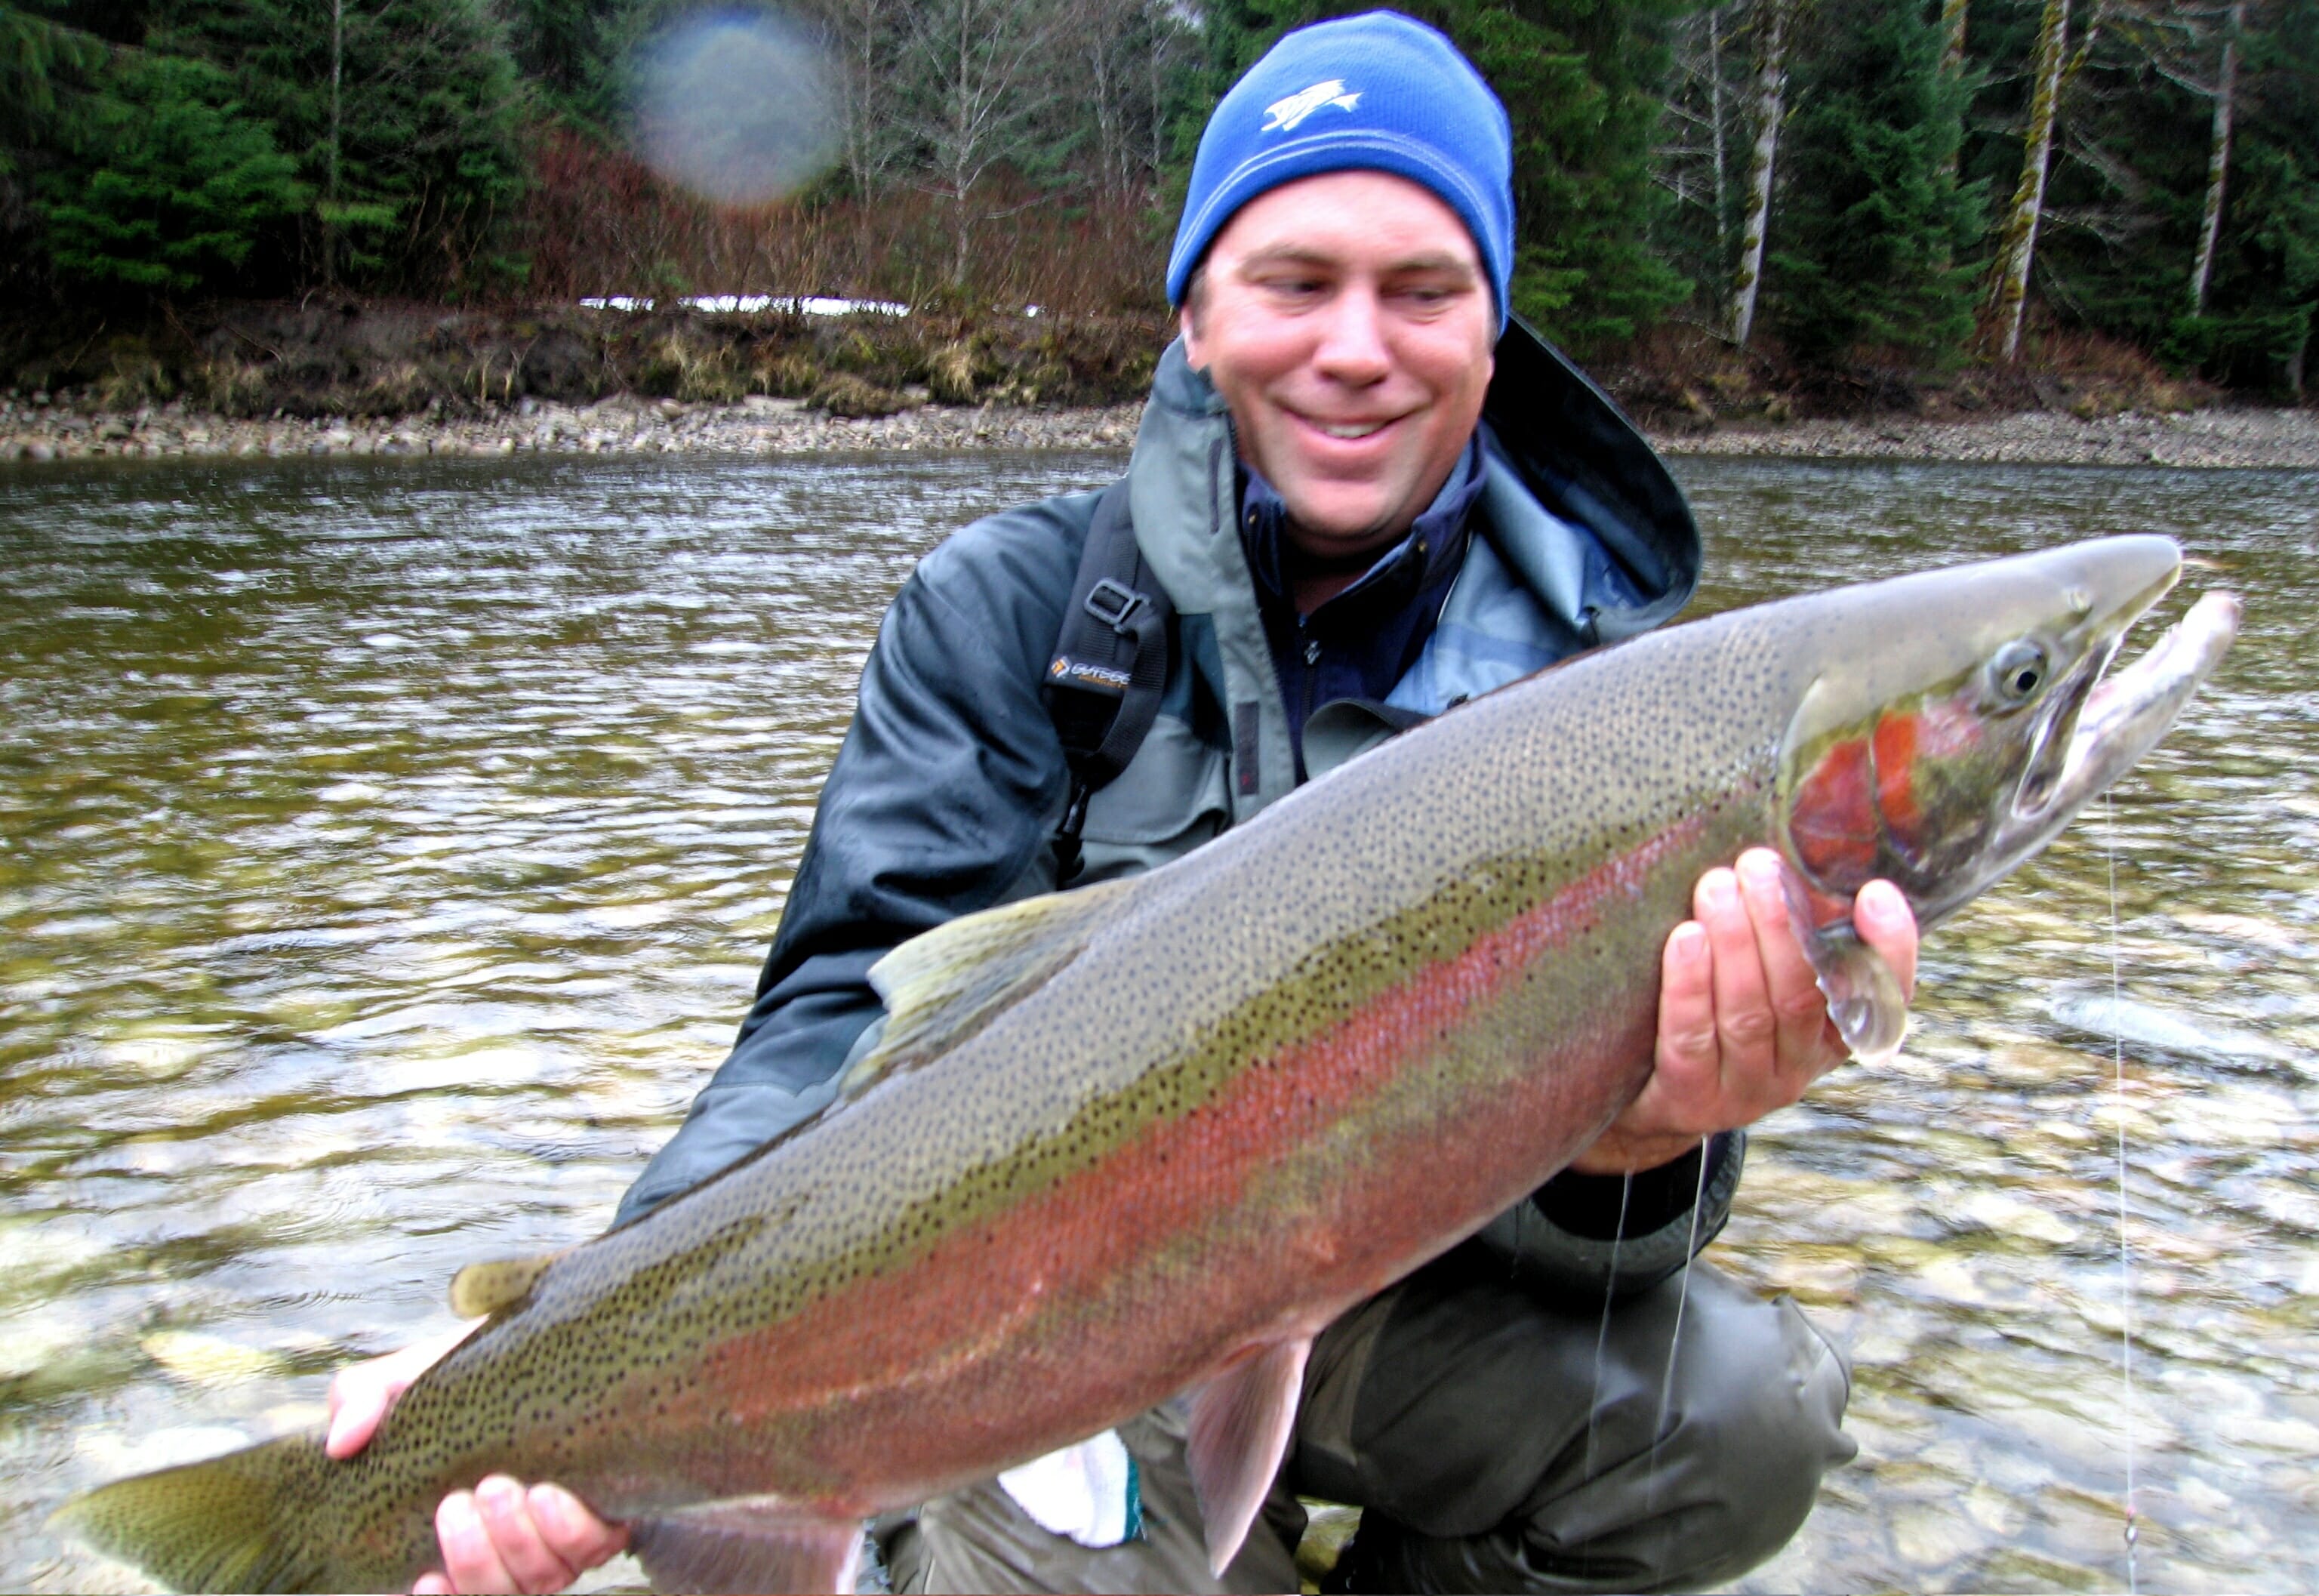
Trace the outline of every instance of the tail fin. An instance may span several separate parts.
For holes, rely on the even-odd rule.
[[[344,1519],[344,1474],[356,1472],[326,1458],[319,1433],[284,1438],[206,1461],[133,1476],[71,1499],[50,1517],[49,1525],[176,1590],[189,1591],[293,1591],[406,1589],[425,1561],[404,1569],[405,1557],[366,1556]],[[433,1549],[430,1525],[421,1557]]]

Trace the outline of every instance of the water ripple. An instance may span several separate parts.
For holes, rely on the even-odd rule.
[[[885,462],[332,463],[0,475],[0,1586],[70,1587],[107,1577],[41,1535],[39,1519],[65,1493],[117,1473],[311,1420],[328,1367],[440,1325],[448,1276],[471,1259],[559,1247],[596,1230],[728,1043],[779,913],[884,601],[940,535],[978,510],[1105,480],[1115,458]],[[2308,1172],[2319,1146],[2319,605],[2312,474],[1688,462],[1681,467],[1710,537],[1710,607],[2112,530],[2171,531],[2249,600],[2245,637],[2176,735],[2116,795],[2116,859],[2127,995],[2232,1045],[2129,1047],[2121,1101],[2106,1040],[2057,1018],[2056,994],[2108,991],[2107,862],[2098,822],[2081,825],[1926,948],[1925,998],[1908,1050],[1882,1069],[1842,1071],[1764,1131],[1719,1258],[1760,1286],[1793,1292],[1853,1356],[1860,1463],[1835,1473],[1804,1535],[1750,1589],[2026,1588],[2121,1579],[2116,1134],[2127,1131],[2144,1581],[2169,1589],[2295,1590],[2319,1582],[2308,1512],[2319,1498],[2319,1209]]]

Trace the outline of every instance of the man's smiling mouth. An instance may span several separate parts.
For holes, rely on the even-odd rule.
[[[1306,425],[1330,437],[1349,441],[1368,437],[1394,424],[1399,418],[1366,420],[1331,420],[1307,416],[1299,416]]]

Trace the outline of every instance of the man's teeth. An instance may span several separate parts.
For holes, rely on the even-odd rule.
[[[1340,423],[1321,422],[1316,423],[1324,433],[1333,437],[1347,439],[1356,439],[1367,437],[1381,429],[1385,423]]]

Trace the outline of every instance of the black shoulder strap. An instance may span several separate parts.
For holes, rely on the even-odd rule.
[[[1136,546],[1129,514],[1127,482],[1122,479],[1101,493],[1042,690],[1061,741],[1071,780],[1059,844],[1059,886],[1076,875],[1079,862],[1078,841],[1088,798],[1123,771],[1154,723],[1169,672],[1173,605]]]

